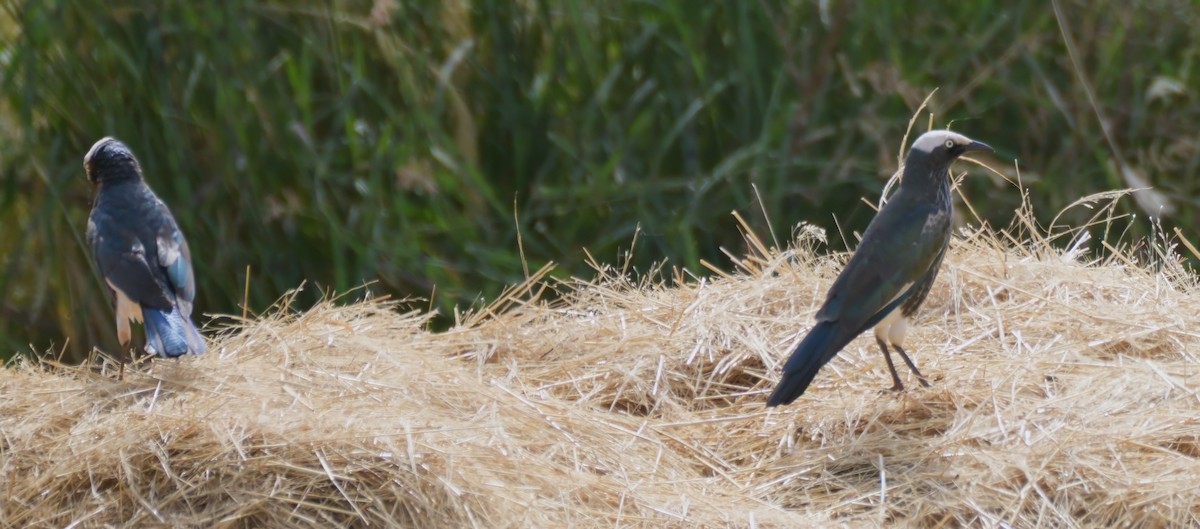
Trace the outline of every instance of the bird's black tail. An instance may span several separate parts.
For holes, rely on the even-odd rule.
[[[143,311],[147,348],[157,356],[174,358],[187,354],[200,354],[204,352],[205,348],[203,340],[190,319],[182,315],[176,306],[169,311],[165,311],[147,307],[143,307]]]
[[[804,393],[821,367],[831,359],[847,342],[837,331],[835,322],[821,321],[814,326],[793,352],[784,366],[781,380],[767,401],[767,407],[790,404]]]

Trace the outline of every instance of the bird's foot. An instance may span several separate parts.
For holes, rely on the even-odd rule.
[[[879,394],[896,393],[900,393],[905,391],[906,387],[900,382],[896,382],[889,388],[879,390]],[[918,380],[924,388],[930,388],[932,385],[923,378],[918,378]]]

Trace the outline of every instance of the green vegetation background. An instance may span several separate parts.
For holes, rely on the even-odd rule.
[[[828,228],[831,251],[846,247],[840,234],[865,228],[885,177],[896,168],[896,149],[911,113],[933,88],[935,120],[996,146],[1003,164],[1017,158],[1036,211],[1046,220],[1080,196],[1146,181],[1164,192],[1162,204],[1129,200],[1120,210],[1139,214],[1163,204],[1163,223],[1196,234],[1200,122],[1196,65],[1200,46],[1200,2],[1059,1],[1079,62],[1073,66],[1052,3],[1042,0],[959,2],[718,0],[324,1],[298,0],[8,1],[4,10],[0,126],[0,356],[57,349],[78,360],[94,346],[115,350],[112,311],[82,241],[91,192],[81,169],[81,157],[97,138],[112,134],[132,146],[156,191],[172,207],[192,246],[199,283],[199,312],[239,314],[247,265],[251,267],[249,309],[263,311],[290,288],[308,283],[297,304],[311,303],[326,289],[345,291],[371,280],[373,293],[430,298],[446,314],[490,298],[524,276],[520,247],[531,270],[555,260],[558,275],[588,275],[585,248],[601,262],[617,263],[638,234],[632,264],[642,269],[662,260],[701,275],[700,259],[725,264],[719,249],[742,245],[731,210],[740,210],[762,235],[768,231],[764,210],[781,242],[801,220]],[[981,216],[1006,225],[1021,197],[1011,185],[979,171],[963,189]],[[1147,233],[1149,223],[1133,221],[1132,234]],[[1109,125],[1114,145],[1105,142],[1100,119]],[[1089,103],[1085,83],[1095,92],[1096,109]],[[1134,172],[1120,172],[1119,155]]]

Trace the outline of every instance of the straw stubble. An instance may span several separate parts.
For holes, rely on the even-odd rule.
[[[792,252],[757,251],[724,277],[680,282],[632,278],[603,266],[591,280],[555,281],[539,273],[500,302],[444,334],[426,331],[427,314],[380,302],[323,304],[299,314],[282,311],[228,331],[211,343],[209,354],[179,362],[159,361],[118,379],[86,369],[26,363],[0,371],[0,522],[7,526],[420,527],[702,527],[893,526],[940,527],[1183,526],[1197,523],[1200,444],[1196,323],[1200,318],[1192,276],[1170,259],[1156,271],[1134,265],[1131,255],[1100,261],[983,231],[952,241],[945,267],[910,338],[915,359],[933,380],[933,388],[886,394],[886,368],[869,337],[856,340],[820,373],[811,389],[796,404],[767,412],[763,405],[788,351],[805,329],[845,256],[816,257],[811,240],[794,240]],[[553,302],[538,296],[545,284],[560,294]]]

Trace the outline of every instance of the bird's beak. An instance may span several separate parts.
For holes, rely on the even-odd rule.
[[[988,145],[982,142],[978,141],[971,141],[971,143],[967,144],[964,149],[964,152],[980,151],[985,152],[994,152],[994,149]]]

